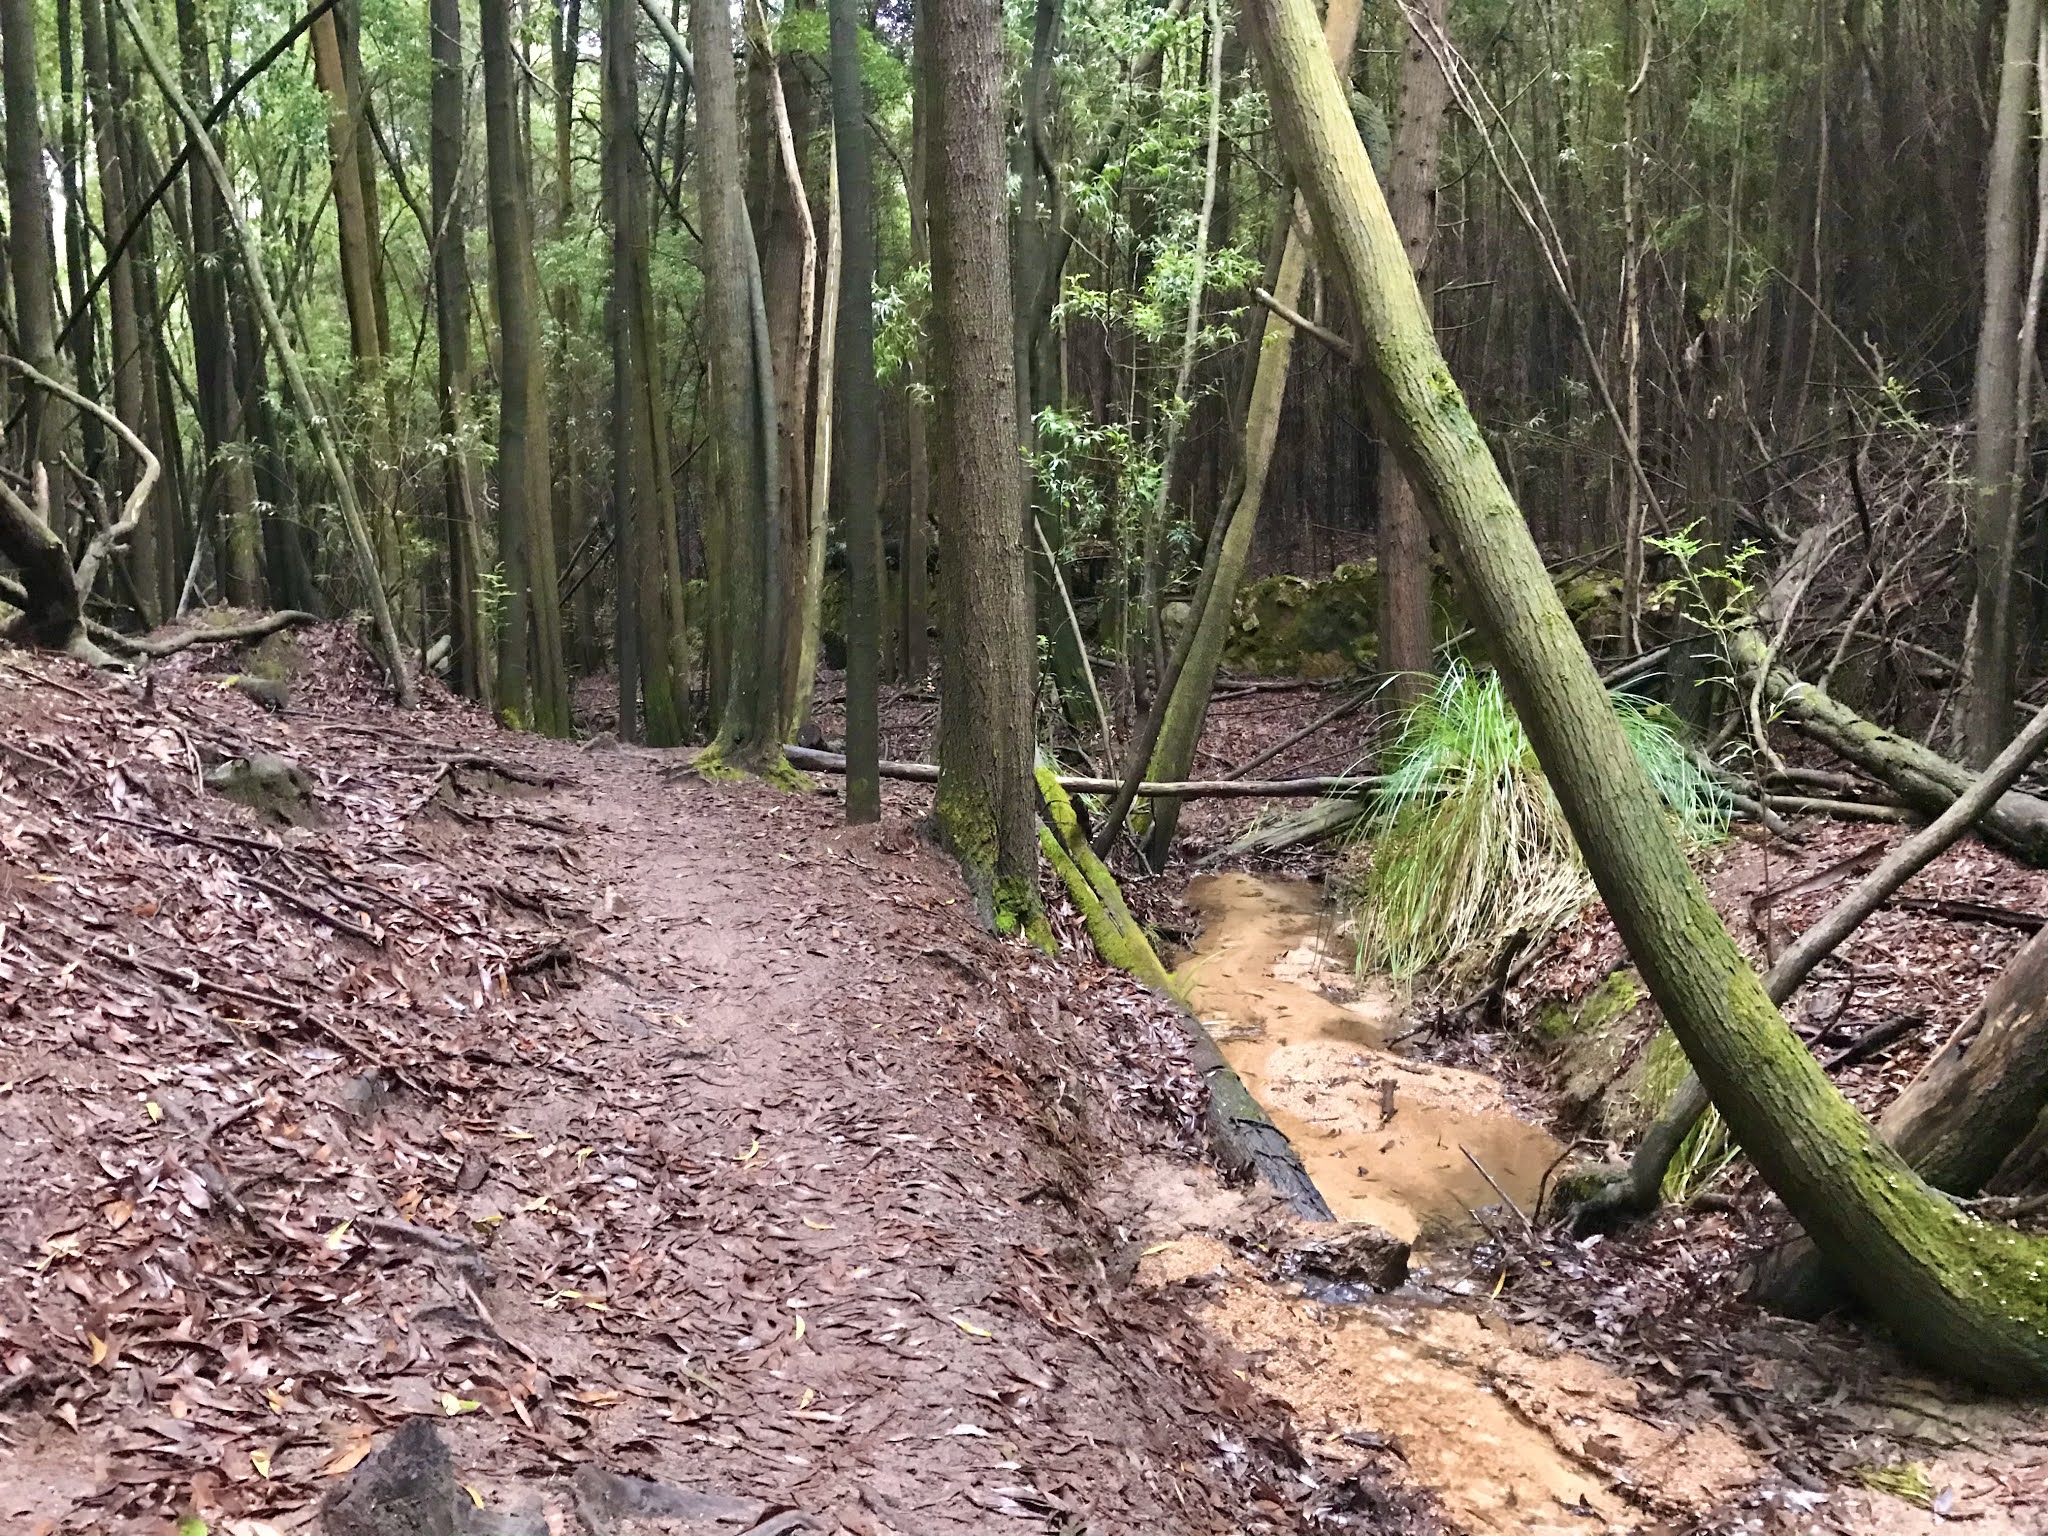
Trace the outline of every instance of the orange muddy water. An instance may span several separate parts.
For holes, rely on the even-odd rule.
[[[1383,979],[1356,980],[1315,885],[1229,873],[1197,879],[1186,899],[1203,917],[1204,929],[1178,975],[1192,987],[1193,1004],[1232,1067],[1292,1142],[1339,1219],[1370,1222],[1425,1249],[1444,1237],[1469,1235],[1480,1220],[1518,1221],[1510,1206],[1531,1213],[1542,1181],[1563,1150],[1547,1132],[1515,1116],[1495,1080],[1477,1073],[1412,1059],[1385,1043],[1402,1027],[1399,998]]]

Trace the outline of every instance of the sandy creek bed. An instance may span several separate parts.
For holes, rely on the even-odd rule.
[[[1466,1275],[1459,1253],[1481,1221],[1518,1221],[1506,1201],[1528,1211],[1561,1148],[1545,1130],[1517,1116],[1492,1078],[1409,1058],[1386,1044],[1402,1027],[1398,999],[1384,983],[1355,984],[1315,886],[1232,873],[1198,879],[1187,894],[1205,927],[1179,972],[1226,1057],[1288,1135],[1340,1219],[1372,1222],[1417,1244],[1420,1287],[1360,1305],[1328,1306],[1271,1286],[1195,1221],[1145,1254],[1140,1279],[1163,1285],[1212,1276],[1204,1320],[1255,1361],[1262,1384],[1292,1405],[1307,1437],[1333,1456],[1362,1437],[1394,1440],[1417,1481],[1434,1486],[1458,1526],[1484,1532],[1582,1532],[1641,1528],[1658,1512],[1703,1508],[1754,1480],[1761,1469],[1749,1451],[1720,1425],[1656,1424],[1637,1414],[1635,1384],[1591,1360],[1552,1351],[1486,1312],[1419,1298]]]

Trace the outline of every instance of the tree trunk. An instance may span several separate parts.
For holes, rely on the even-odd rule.
[[[670,515],[668,489],[656,472],[656,436],[663,426],[657,394],[649,249],[649,173],[639,140],[637,0],[604,0],[605,197],[612,224],[612,278],[609,317],[613,358],[613,470],[621,623],[631,622],[632,669],[620,668],[619,728],[621,736],[659,746],[679,745],[684,735],[683,698],[673,671],[664,520]]]
[[[930,491],[935,469],[929,430],[930,406],[924,385],[930,377],[931,355],[928,347],[913,350],[910,385],[905,394],[908,493],[904,532],[899,554],[902,595],[901,643],[904,680],[914,689],[924,688],[930,671],[930,628],[929,571]],[[906,188],[912,261],[922,266],[929,263],[928,209],[931,179],[931,93],[928,85],[930,45],[926,4],[914,8],[914,79],[911,124],[912,171]]]
[[[552,486],[526,149],[518,109],[510,0],[480,0],[493,287],[500,331],[500,415],[498,441],[499,550],[504,596],[497,695],[500,717],[549,735],[567,736],[572,728],[568,682],[562,646],[557,567],[549,505]]]
[[[778,507],[772,372],[768,365],[765,309],[759,297],[758,263],[745,206],[730,11],[721,0],[692,0],[690,22],[697,102],[696,182],[702,235],[704,294],[701,310],[713,424],[715,484],[705,522],[705,545],[711,580],[713,653],[720,663],[713,690],[719,713],[719,733],[707,755],[711,764],[774,772],[781,759],[781,664],[775,526]]]
[[[86,285],[87,214],[83,191],[85,181],[81,126],[81,102],[71,0],[59,0],[56,6],[61,107],[60,180],[65,206],[65,260],[70,312],[78,318],[69,330],[74,374],[77,389],[96,404],[106,403],[98,366],[98,318]],[[105,459],[105,425],[90,411],[79,414],[84,473],[102,490],[111,478]],[[94,0],[83,0],[88,10]]]
[[[1957,1196],[1971,1196],[1984,1188],[2048,1110],[2048,929],[2041,930],[2015,954],[1990,988],[1982,1007],[1953,1036],[1879,1118],[1878,1131],[1929,1186]],[[1810,1241],[1802,1237],[1781,1246],[1766,1260],[1755,1289],[1760,1299],[1775,1311],[1806,1317],[1819,1315],[1841,1299],[1842,1277],[1831,1271]]]
[[[819,649],[822,641],[822,616],[838,407],[837,355],[839,312],[843,288],[844,235],[836,125],[828,140],[827,234],[823,281],[819,298],[819,332],[815,348],[816,376],[804,535],[797,592],[802,607],[791,628],[796,660],[791,670],[789,740],[800,740],[812,716]],[[867,132],[864,121],[855,128],[864,138]]]
[[[941,628],[943,694],[938,735],[939,780],[935,816],[941,839],[956,857],[983,921],[1001,933],[1039,925],[1034,783],[1036,665],[1022,475],[1017,458],[1017,385],[1009,267],[1007,178],[1003,149],[1003,16],[999,0],[932,0],[927,38],[933,56],[923,81],[932,89],[930,144],[945,147],[933,175],[930,217],[938,513],[946,599]]]
[[[833,218],[840,252],[835,363],[839,429],[835,434],[833,474],[848,553],[846,753],[849,764],[846,816],[849,825],[880,821],[878,686],[881,606],[878,453],[881,431],[874,353],[873,149],[867,125],[859,36],[860,12],[854,0],[830,0],[830,48],[838,196]]]
[[[1309,202],[1365,334],[1364,365],[1374,414],[1432,511],[1433,529],[1615,923],[1666,1018],[1736,1137],[1773,1189],[1901,1339],[1930,1361],[1995,1386],[2018,1388],[2048,1383],[2048,1321],[2038,1281],[2045,1245],[1971,1219],[1921,1183],[1836,1091],[1770,1002],[1683,856],[1481,434],[1436,347],[1421,297],[1306,0],[1248,0],[1245,7],[1271,100],[1275,134]]]
[[[127,170],[115,108],[117,67],[102,0],[80,0],[89,108],[93,125],[103,230],[124,230],[131,216]],[[134,256],[126,251],[112,261],[107,284],[111,355],[109,368],[113,408],[118,417],[131,425],[154,450],[157,446],[148,427],[151,415],[146,405],[143,339],[139,324]],[[137,617],[144,628],[154,628],[160,614],[156,601],[160,525],[163,521],[163,490],[159,488],[130,542],[128,565],[141,606]],[[136,483],[142,466],[136,455],[123,444],[117,454],[113,483],[117,501]]]
[[[54,250],[39,101],[36,0],[0,0],[0,102],[4,102],[9,265],[15,302],[16,341],[23,360],[47,376],[56,373]],[[63,427],[67,412],[37,389],[25,391],[26,463],[43,463],[51,485],[51,517],[61,519]]]
[[[1395,455],[1386,453],[1379,463],[1379,668],[1389,679],[1389,704],[1397,709],[1411,706],[1427,694],[1434,669],[1430,548],[1427,529],[1413,490]],[[1435,235],[1438,169],[1448,85],[1434,54],[1412,27],[1403,27],[1398,111],[1388,158],[1387,202],[1426,303],[1431,290],[1430,267]],[[1447,25],[1449,0],[1422,0],[1416,11],[1419,26],[1441,30]]]
[[[1972,477],[1975,584],[1974,623],[1965,660],[1964,753],[1972,767],[1986,764],[2011,736],[2015,658],[2013,586],[2018,544],[2018,487],[2012,448],[2021,369],[2034,364],[2019,357],[2022,287],[2028,241],[2028,137],[2036,84],[2034,53],[2042,0],[2008,0],[1996,116],[1986,182],[1983,297],[1973,397],[1975,425]]]
[[[201,493],[200,525],[209,537],[227,601],[253,605],[260,601],[256,572],[260,543],[253,472],[243,432],[235,374],[232,316],[228,296],[227,269],[233,258],[226,189],[218,185],[204,157],[194,156],[188,171],[190,256],[187,266],[187,298],[193,347],[195,405],[206,462]],[[177,0],[176,14],[185,90],[196,111],[204,114],[213,99],[207,45],[194,0]]]
[[[345,0],[312,23],[311,44],[316,82],[328,101],[327,125],[331,189],[336,218],[339,266],[355,367],[356,407],[361,419],[375,424],[364,436],[356,467],[359,489],[372,521],[380,565],[389,580],[402,585],[403,562],[393,474],[394,448],[390,415],[383,393],[383,366],[387,327],[380,275],[381,232],[374,221],[375,171],[373,156],[366,152],[368,136],[358,71],[346,62],[339,14],[349,2]]]
[[[438,359],[437,386],[443,444],[441,488],[452,677],[457,692],[479,701],[490,696],[491,648],[484,629],[480,600],[484,554],[474,493],[475,469],[464,432],[470,367],[470,282],[466,253],[468,217],[461,172],[466,133],[466,84],[460,0],[430,0],[430,47],[432,62],[430,145],[430,194],[434,235],[432,266]]]

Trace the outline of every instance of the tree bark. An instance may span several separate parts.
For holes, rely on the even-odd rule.
[[[927,38],[931,51],[931,145],[945,147],[933,175],[930,217],[939,524],[946,599],[941,630],[943,692],[938,737],[939,782],[935,816],[941,840],[956,857],[982,919],[999,933],[1039,927],[1034,783],[1036,665],[1022,475],[1017,458],[1017,385],[1008,241],[1008,192],[1003,146],[1003,18],[1000,0],[931,0]]]
[[[558,602],[559,581],[549,505],[552,488],[527,158],[518,107],[510,0],[481,0],[480,12],[493,287],[500,329],[498,466],[500,562],[504,592],[497,689],[500,716],[547,735],[566,736],[573,729]]]
[[[54,254],[49,188],[45,172],[38,80],[37,11],[36,0],[0,0],[0,104],[4,104],[9,266],[15,302],[16,339],[23,360],[46,375],[56,372]],[[49,516],[61,518],[62,426],[68,413],[38,390],[28,390],[25,397],[25,462],[42,463],[55,491]]]
[[[2036,84],[2034,54],[2042,0],[2008,0],[1995,123],[1986,180],[1983,299],[1973,397],[1974,418],[1972,535],[1975,553],[1974,619],[1965,661],[1964,752],[1972,767],[1986,764],[2011,737],[2016,637],[2012,586],[2017,559],[2019,491],[2012,448],[2021,368],[2034,365],[2019,355],[2022,291],[2028,243],[2028,137]]]
[[[1306,0],[1247,0],[1245,8],[1272,105],[1275,134],[1310,205],[1365,334],[1367,393],[1376,418],[1431,508],[1433,530],[1625,944],[1736,1138],[1774,1190],[1899,1337],[1927,1360],[1994,1386],[2018,1389],[2048,1383],[2048,1317],[2037,1281],[2048,1246],[1971,1219],[1921,1183],[1837,1092],[1770,1002],[1685,860],[1542,562],[1531,535],[1434,341],[1426,310]]]
[[[1379,463],[1379,667],[1389,680],[1389,704],[1398,710],[1415,704],[1428,693],[1434,671],[1430,549],[1427,529],[1413,490],[1396,456],[1385,452]],[[1433,52],[1411,26],[1403,27],[1399,103],[1388,162],[1386,199],[1426,303],[1431,291],[1430,267],[1435,235],[1438,170],[1448,85]],[[1418,25],[1440,28],[1447,25],[1449,0],[1422,0],[1417,7]]]
[[[430,97],[430,194],[433,226],[432,271],[438,353],[437,386],[443,447],[441,491],[453,682],[458,692],[477,700],[490,698],[491,647],[484,630],[480,598],[484,556],[475,495],[475,468],[465,433],[470,366],[469,308],[471,293],[466,251],[468,216],[462,181],[462,161],[466,135],[466,84],[460,0],[430,0],[430,51],[433,69]]]
[[[830,0],[830,36],[834,134],[839,193],[834,215],[840,252],[835,363],[839,424],[835,437],[833,473],[848,552],[846,753],[849,764],[846,816],[849,825],[880,821],[878,683],[880,664],[881,581],[878,452],[881,430],[874,352],[873,147],[866,126],[866,97],[861,68],[858,8],[854,0]]]
[[[612,225],[610,324],[613,358],[613,475],[622,625],[630,616],[634,668],[620,670],[619,734],[660,746],[676,745],[684,738],[683,696],[672,666],[671,595],[667,590],[664,521],[670,515],[667,488],[656,472],[656,437],[663,425],[658,401],[649,250],[649,171],[639,143],[637,0],[604,0],[605,165],[607,202]]]

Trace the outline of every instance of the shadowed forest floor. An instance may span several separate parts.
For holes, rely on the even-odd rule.
[[[0,1528],[158,1533],[186,1514],[228,1533],[299,1529],[387,1428],[415,1414],[440,1421],[463,1479],[492,1510],[541,1512],[571,1532],[567,1482],[581,1467],[648,1476],[869,1536],[962,1532],[1780,1530],[1913,1532],[1959,1517],[1983,1533],[2038,1529],[2048,1438],[2038,1417],[1936,1388],[1853,1327],[1781,1325],[1735,1299],[1730,1272],[1756,1213],[1670,1213],[1635,1237],[1584,1244],[1491,1218],[1421,1231],[1418,1281],[1396,1298],[1329,1298],[1283,1277],[1299,1227],[1259,1194],[1222,1190],[1198,1160],[1201,1095],[1172,1009],[1092,962],[1078,925],[1056,906],[1057,959],[980,936],[953,871],[912,825],[928,790],[890,785],[882,828],[845,831],[832,784],[811,798],[697,780],[682,754],[511,737],[445,698],[410,716],[385,710],[352,638],[335,629],[305,637],[289,713],[270,716],[187,657],[136,686],[46,658],[0,660],[0,1480]],[[1350,1030],[1311,900],[1290,894],[1233,964],[1243,1008],[1286,994],[1324,1029]],[[1483,1029],[1411,1047],[1506,1080],[1479,1111],[1569,1136],[1541,1074]],[[1327,1128],[1384,1101],[1343,1059],[1347,1033],[1274,1079],[1301,1126]],[[1225,700],[1212,740],[1225,763],[1324,707],[1311,690]],[[266,752],[297,762],[305,788],[266,816],[201,787],[215,764]],[[1202,941],[1181,873],[1137,894],[1162,925],[1198,947]],[[1548,980],[1568,992],[1608,964],[1596,916]],[[930,702],[900,697],[887,749],[916,756]],[[1195,845],[1214,845],[1243,809],[1192,812]],[[1884,1468],[1916,1468],[1905,1498],[1863,1485]],[[1281,770],[1343,767],[1308,743]],[[1418,1059],[1412,1080],[1484,1081]]]

